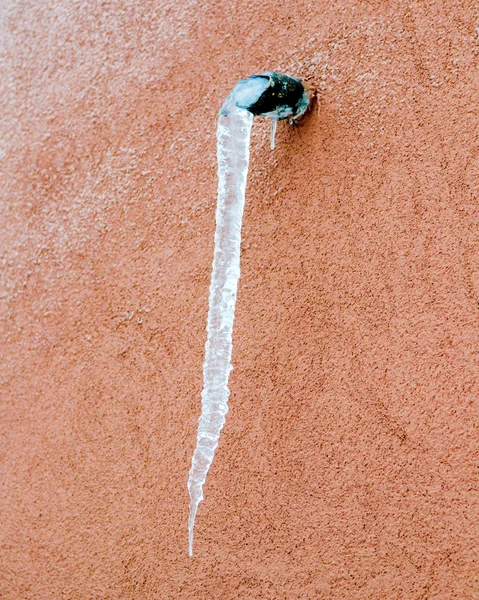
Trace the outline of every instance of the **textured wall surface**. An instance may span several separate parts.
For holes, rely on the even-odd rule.
[[[469,600],[478,598],[479,196],[479,12],[476,1],[327,1],[167,0],[4,0],[0,7],[0,593],[2,600],[97,599],[182,599]],[[238,79],[269,68],[308,78],[321,92],[321,103],[296,127],[279,124],[276,151],[270,152],[268,122],[254,124],[234,346],[230,409],[197,518],[194,559],[187,556],[188,475],[199,413],[216,195],[215,120],[222,101]]]

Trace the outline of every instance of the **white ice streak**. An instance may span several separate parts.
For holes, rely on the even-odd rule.
[[[277,119],[272,118],[271,121],[271,127],[270,146],[271,150],[274,150],[275,146],[275,139],[277,124]]]
[[[231,369],[232,335],[238,281],[240,274],[240,258],[241,228],[248,168],[250,136],[253,118],[252,114],[236,106],[237,90],[242,102],[256,99],[264,90],[264,82],[260,81],[261,87],[254,79],[251,90],[241,82],[240,90],[234,89],[223,105],[219,116],[217,132],[218,190],[214,257],[210,289],[205,360],[203,367],[204,387],[202,394],[202,409],[198,427],[197,442],[189,474],[188,487],[190,498],[190,513],[188,522],[189,540],[189,555],[193,556],[193,537],[194,525],[199,503],[203,500],[203,486],[215,452],[228,408],[229,390],[227,386]]]

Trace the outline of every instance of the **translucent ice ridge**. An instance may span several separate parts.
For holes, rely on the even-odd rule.
[[[215,452],[228,408],[228,380],[231,369],[232,336],[238,279],[240,275],[240,257],[241,229],[248,169],[250,137],[253,115],[245,109],[236,106],[235,88],[223,105],[219,115],[217,131],[218,189],[214,256],[210,288],[205,361],[203,366],[204,386],[202,393],[202,409],[198,427],[197,442],[189,474],[188,487],[190,498],[190,513],[188,522],[189,540],[189,555],[193,556],[193,536],[195,520],[199,504],[203,499],[203,486]],[[243,97],[258,94],[264,89],[254,81],[255,90],[246,90],[243,82],[239,91]]]

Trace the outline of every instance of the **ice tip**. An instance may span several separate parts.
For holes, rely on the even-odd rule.
[[[193,550],[194,530],[194,526],[197,512],[198,504],[192,502],[190,506],[190,515],[188,521],[188,551],[189,557],[193,557]]]
[[[190,529],[188,537],[188,553],[190,558],[193,557],[193,538],[194,534],[193,529]]]

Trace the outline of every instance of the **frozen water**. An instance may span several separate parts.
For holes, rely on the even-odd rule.
[[[271,121],[271,130],[270,147],[272,151],[275,147],[275,139],[277,123],[277,119],[272,118]]]
[[[202,408],[197,435],[197,443],[192,460],[188,483],[190,499],[190,513],[188,522],[189,540],[189,555],[193,556],[193,536],[195,520],[199,504],[203,499],[203,486],[215,452],[228,408],[229,390],[227,386],[231,369],[232,336],[238,279],[240,275],[240,256],[241,230],[249,157],[250,137],[253,115],[235,104],[240,97],[242,103],[259,98],[264,80],[259,78],[239,82],[222,107],[218,120],[217,134],[218,188],[214,258],[211,278],[205,361],[203,366],[204,388],[202,392]]]
[[[216,450],[228,407],[229,390],[228,381],[231,369],[232,337],[237,288],[240,271],[241,228],[249,160],[249,146],[253,115],[247,110],[253,106],[270,84],[269,73],[239,81],[227,98],[219,112],[217,132],[218,188],[214,258],[211,278],[205,359],[203,366],[204,388],[202,392],[202,409],[198,427],[196,447],[193,456],[188,482],[190,501],[190,512],[188,521],[189,543],[189,555],[193,556],[193,542],[194,526],[199,504],[203,499],[203,487]],[[260,114],[272,120],[271,148],[274,149],[277,120],[294,114],[294,106],[287,104],[275,108],[273,112]],[[308,95],[304,92],[304,102],[300,107],[303,113],[309,102]]]
[[[257,101],[269,85],[269,78],[258,76],[239,81],[231,93],[229,100],[235,103],[238,107],[247,109],[248,108]]]

